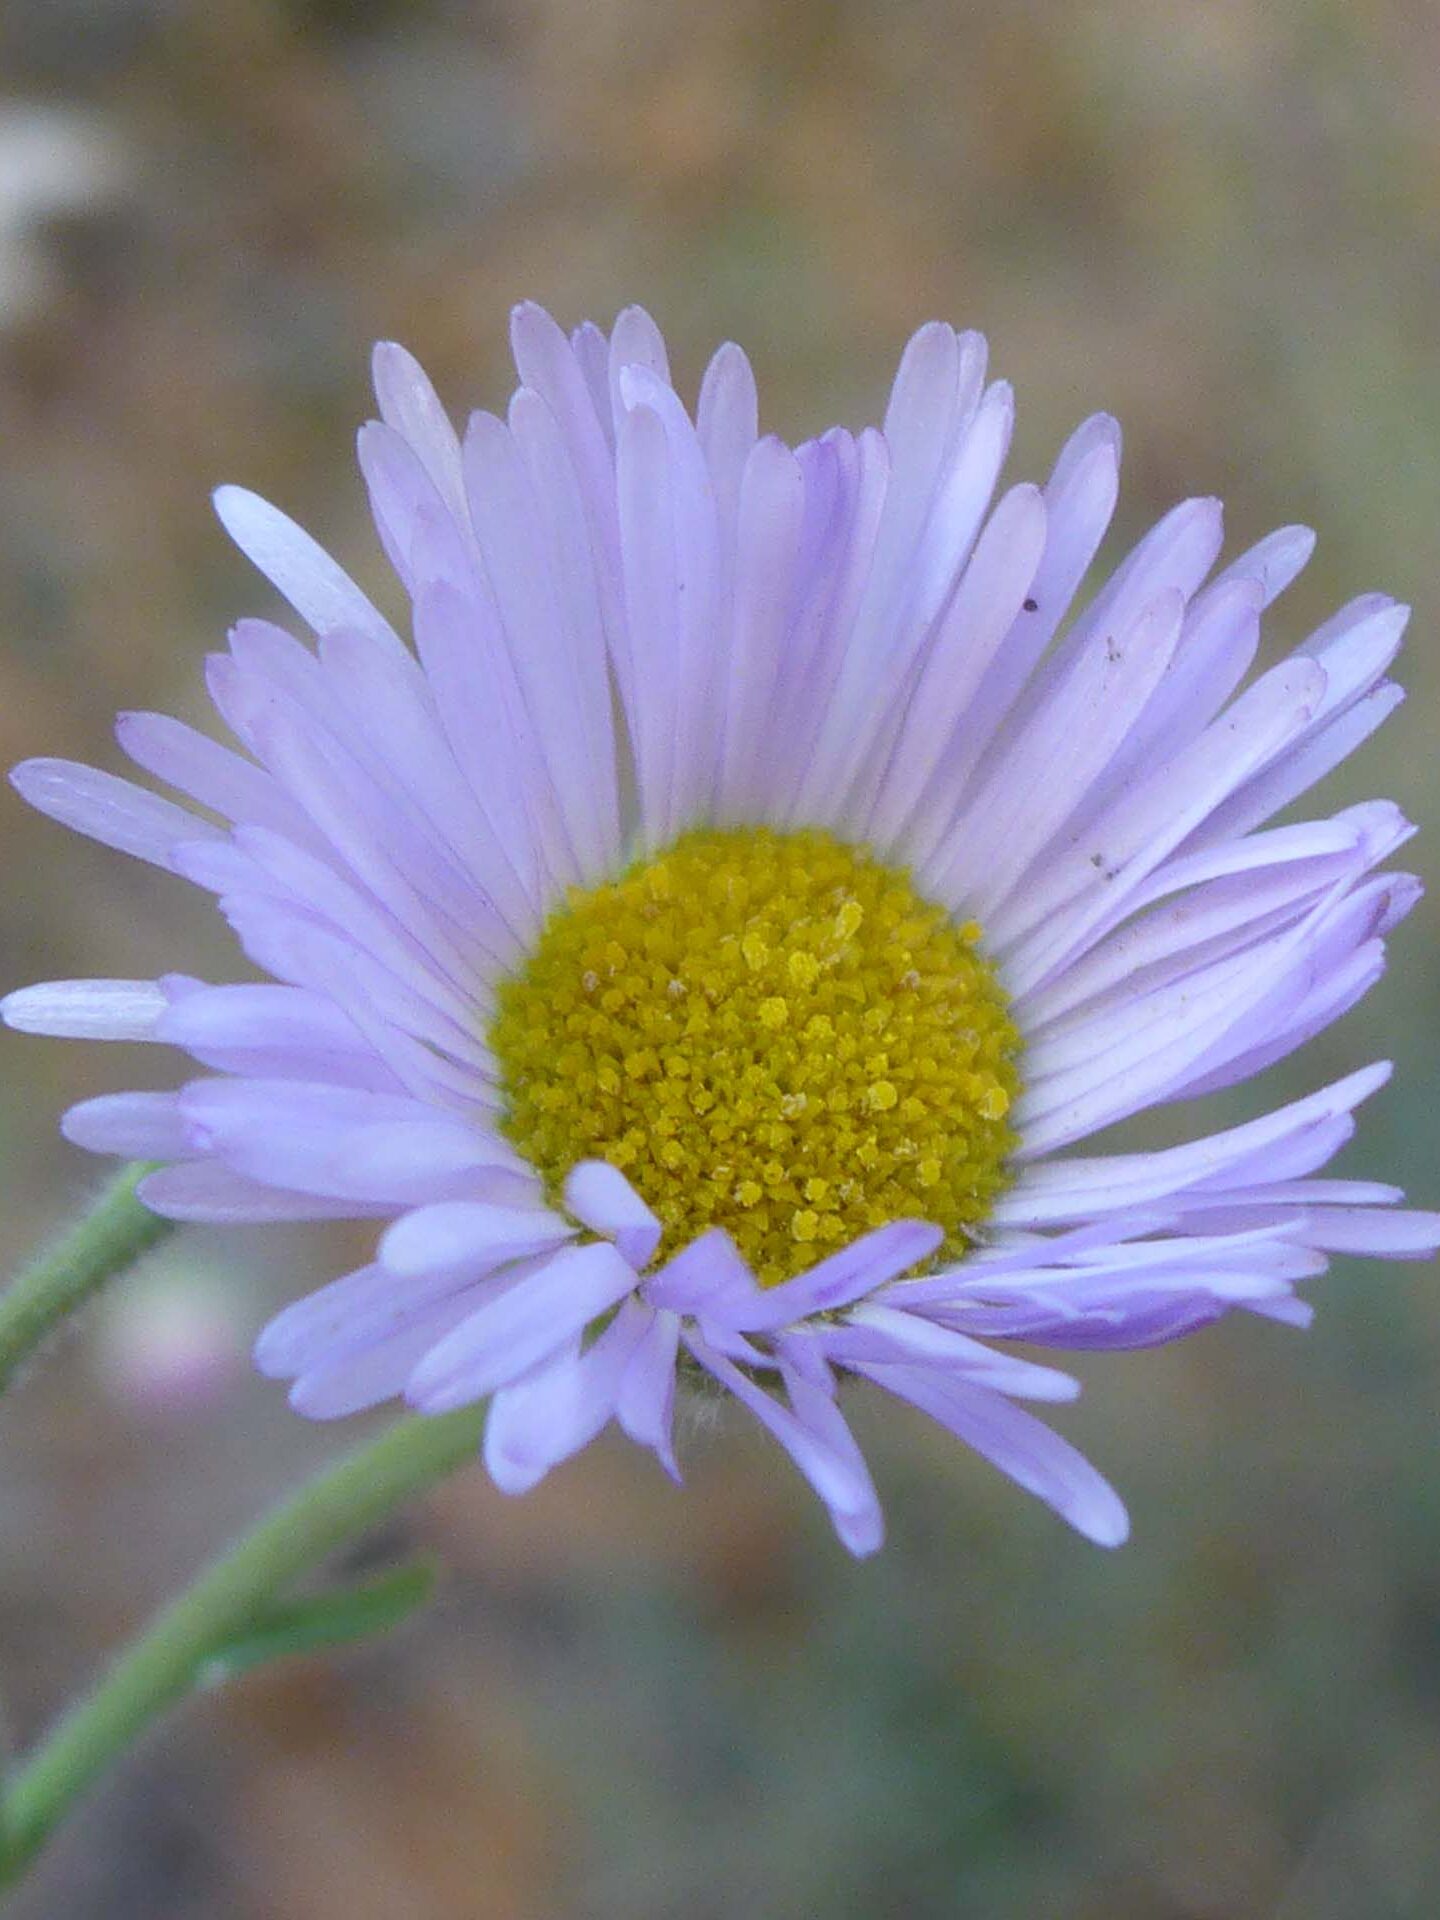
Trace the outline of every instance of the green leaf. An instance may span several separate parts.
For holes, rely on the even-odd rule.
[[[434,1567],[423,1562],[404,1566],[364,1583],[328,1589],[312,1596],[266,1609],[240,1634],[211,1651],[197,1669],[194,1684],[201,1689],[212,1689],[255,1667],[277,1659],[337,1647],[393,1629],[431,1597],[436,1576]]]

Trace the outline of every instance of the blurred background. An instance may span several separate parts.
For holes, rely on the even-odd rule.
[[[1040,477],[1069,426],[1100,406],[1123,418],[1128,464],[1111,556],[1183,494],[1222,493],[1235,550],[1287,519],[1319,529],[1319,556],[1272,617],[1272,648],[1290,644],[1344,597],[1378,586],[1414,602],[1408,705],[1327,799],[1393,794],[1428,831],[1415,858],[1433,874],[1440,851],[1433,741],[1440,716],[1440,11],[1420,0],[1195,0],[1195,4],[770,0],[5,0],[0,41],[0,759],[47,751],[121,766],[108,731],[115,708],[156,706],[200,718],[200,658],[237,614],[274,608],[211,518],[208,489],[236,479],[280,501],[391,606],[350,456],[374,337],[410,344],[458,413],[507,395],[506,310],[536,296],[570,323],[641,299],[662,320],[687,383],[722,337],[739,337],[758,365],[766,424],[792,437],[876,418],[906,334],[932,315],[983,328],[1021,400],[1014,474]],[[86,1807],[13,1907],[26,1920],[888,1920],[1429,1920],[1440,1908],[1440,1348],[1434,1271],[1338,1261],[1307,1338],[1245,1318],[1157,1354],[1080,1359],[1086,1399],[1059,1419],[1127,1494],[1136,1537],[1116,1556],[1093,1550],[945,1437],[889,1406],[859,1417],[891,1518],[889,1550],[855,1567],[786,1463],[747,1427],[692,1441],[684,1496],[629,1446],[603,1443],[520,1504],[468,1472],[365,1551],[376,1560],[419,1543],[447,1569],[438,1606],[388,1642],[258,1675],[177,1715]],[[243,1236],[188,1231],[111,1293],[5,1408],[0,1508],[0,1662],[11,1734],[23,1742],[157,1600],[278,1490],[358,1435],[306,1426],[248,1368],[248,1343],[271,1309],[349,1260],[342,1235],[274,1229]],[[3,801],[2,979],[235,971],[216,918],[188,888],[73,837]],[[1382,1054],[1402,1062],[1347,1165],[1440,1200],[1440,918],[1422,904],[1373,998],[1303,1056],[1206,1117],[1223,1124]],[[57,1111],[86,1093],[165,1080],[157,1057],[5,1036],[0,1122],[7,1191],[0,1240],[14,1260],[93,1187],[96,1167],[55,1137]]]

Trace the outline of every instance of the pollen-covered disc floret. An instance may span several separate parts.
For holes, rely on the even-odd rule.
[[[503,1070],[510,1138],[558,1195],[575,1162],[600,1158],[621,1169],[666,1228],[662,1255],[715,1226],[726,1228],[764,1285],[781,1283],[825,1250],[898,1218],[923,1217],[944,1228],[950,1251],[961,1251],[1004,1185],[1020,1041],[973,921],[959,924],[917,894],[907,875],[822,832],[743,829],[693,832],[613,883],[575,892],[550,918],[526,966],[502,986],[490,1042]]]

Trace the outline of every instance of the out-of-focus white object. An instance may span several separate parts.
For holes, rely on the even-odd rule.
[[[248,1329],[239,1303],[235,1273],[198,1264],[192,1250],[182,1260],[155,1256],[99,1300],[91,1325],[88,1358],[101,1387],[118,1402],[160,1416],[197,1412],[224,1399],[239,1379],[248,1377]]]
[[[55,287],[56,276],[44,246],[44,223],[58,215],[82,214],[112,205],[125,191],[131,173],[123,147],[104,117],[88,110],[17,100],[0,100],[0,328],[12,326],[41,308]]]

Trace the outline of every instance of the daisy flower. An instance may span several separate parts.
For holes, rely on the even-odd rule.
[[[1219,571],[1220,505],[1192,499],[1162,518],[1085,605],[1075,601],[1116,504],[1119,429],[1103,415],[1077,429],[1045,483],[995,492],[1012,431],[1011,389],[985,380],[985,342],[933,323],[908,344],[880,430],[832,430],[795,448],[759,432],[752,370],[733,344],[715,354],[691,415],[671,384],[662,336],[641,310],[570,335],[529,305],[513,318],[519,385],[504,419],[479,412],[459,439],[417,363],[393,344],[375,355],[379,416],[358,441],[378,534],[410,604],[411,640],[282,512],[236,487],[216,495],[222,522],[316,638],[247,618],[208,664],[208,691],[238,751],[159,713],[121,716],[124,753],[201,812],[86,766],[37,759],[14,773],[22,795],[62,823],[210,889],[263,982],[65,980],[11,994],[4,1018],[29,1032],[160,1043],[200,1065],[181,1087],[85,1100],[62,1123],[83,1148],[165,1162],[140,1188],[157,1213],[207,1223],[373,1218],[374,1261],[289,1306],[260,1334],[257,1364],[318,1420],[401,1396],[424,1413],[490,1399],[484,1458],[499,1487],[521,1492],[614,1421],[673,1474],[676,1388],[732,1395],[790,1454],[856,1555],[881,1543],[881,1509],[839,1390],[854,1379],[920,1408],[1102,1545],[1126,1536],[1125,1510],[1105,1480],[1023,1403],[1068,1401],[1078,1385],[1034,1349],[1140,1348],[1190,1333],[1234,1309],[1301,1326],[1311,1311],[1295,1292],[1338,1251],[1407,1258],[1440,1245],[1440,1215],[1401,1210],[1392,1186],[1319,1176],[1390,1069],[1372,1066],[1247,1123],[1154,1152],[1071,1152],[1119,1120],[1252,1077],[1347,1011],[1381,973],[1384,936],[1416,900],[1415,880],[1379,869],[1412,830],[1388,801],[1272,824],[1388,715],[1405,608],[1365,595],[1248,684],[1263,611],[1306,563],[1313,536],[1286,527]]]

